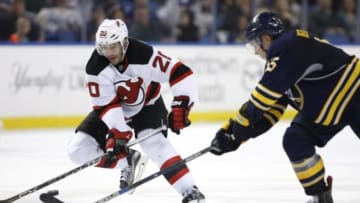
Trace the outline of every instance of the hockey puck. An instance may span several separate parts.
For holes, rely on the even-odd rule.
[[[55,196],[59,194],[59,191],[57,190],[51,190],[46,193],[42,193],[40,196],[40,200],[45,203],[61,203],[63,202],[54,197]]]

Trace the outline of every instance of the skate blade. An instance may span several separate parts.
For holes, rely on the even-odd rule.
[[[142,155],[140,159],[137,167],[136,168],[136,175],[134,179],[133,183],[137,182],[142,176],[144,172],[148,162],[149,158],[148,156],[144,155]],[[131,195],[135,192],[136,188],[133,189],[128,192],[129,195]]]

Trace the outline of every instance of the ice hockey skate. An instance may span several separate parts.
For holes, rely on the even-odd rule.
[[[149,159],[149,157],[145,155],[141,154],[140,160],[139,161],[135,170],[135,174],[134,178],[133,183],[137,182],[142,176],[144,172],[147,165],[147,163]],[[132,194],[135,192],[136,188],[135,188],[131,190],[127,193],[131,195]]]
[[[320,193],[314,196],[313,197],[312,199],[307,202],[308,203],[334,203],[331,192],[332,186],[332,177],[330,176],[327,177],[327,181],[328,187],[327,185],[327,190]]]
[[[183,194],[184,198],[183,197],[182,203],[205,203],[205,197],[199,190],[196,186],[193,186],[193,188],[187,192],[186,192]]]
[[[130,149],[130,151],[127,157],[128,165],[128,166],[121,170],[120,185],[120,189],[122,189],[130,185],[135,181],[141,178],[142,175],[145,169],[148,159],[148,157],[143,155],[139,152],[135,150]],[[134,190],[129,191],[130,194],[134,193],[135,188]]]

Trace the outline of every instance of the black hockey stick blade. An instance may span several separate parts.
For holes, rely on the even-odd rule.
[[[106,153],[102,155],[87,162],[80,166],[49,180],[31,188],[4,200],[0,200],[0,203],[10,203],[19,199],[25,196],[35,192],[47,186],[65,178],[82,170],[98,163],[100,160],[109,155]],[[149,138],[166,129],[168,129],[167,128],[164,124],[160,127],[155,129],[150,133],[140,138],[128,143],[127,146],[129,147],[139,143]]]
[[[180,166],[207,153],[208,152],[209,152],[211,147],[207,147],[189,156],[184,159],[177,162],[166,168],[152,174],[126,187],[107,196],[101,199],[96,201],[95,203],[103,203],[107,202],[116,197],[128,192],[135,188],[156,178],[175,169],[175,168]]]

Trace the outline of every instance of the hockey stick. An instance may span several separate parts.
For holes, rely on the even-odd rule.
[[[9,203],[19,199],[27,195],[35,192],[47,186],[65,178],[78,172],[90,166],[97,164],[100,160],[109,155],[106,153],[102,155],[87,162],[80,166],[69,171],[49,180],[42,183],[27,190],[13,196],[4,200],[0,200],[0,203]],[[127,144],[128,148],[139,143],[155,135],[163,130],[167,129],[168,128],[164,125],[160,127],[155,129],[150,133]]]
[[[203,155],[210,151],[210,148],[212,147],[207,147],[189,156],[182,160],[175,163],[168,167],[150,175],[126,187],[107,196],[101,199],[96,201],[95,203],[103,203],[107,202],[112,199],[125,193],[137,187],[158,177],[159,176],[169,172],[177,167]]]

